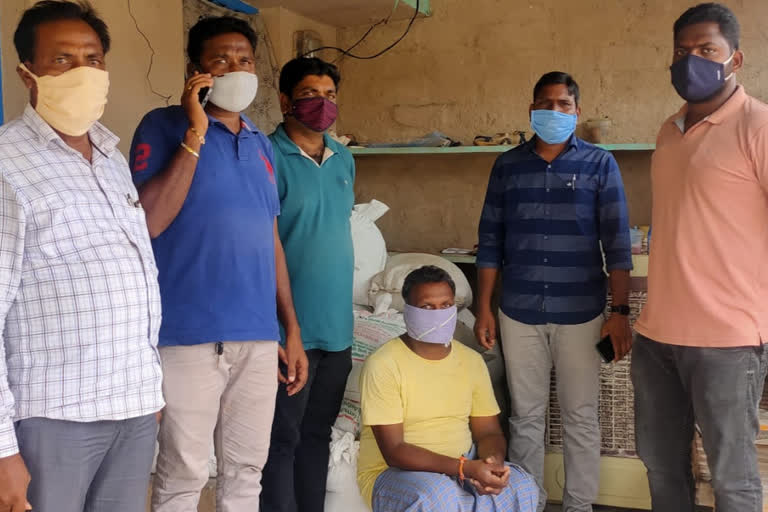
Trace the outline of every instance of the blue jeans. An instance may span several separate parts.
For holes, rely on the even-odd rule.
[[[699,425],[711,472],[717,512],[762,512],[762,489],[755,442],[759,429],[758,407],[767,369],[763,347],[709,348],[676,346],[656,342],[638,335],[633,346],[631,376],[635,391],[636,439],[638,454],[647,468],[654,512],[694,512],[695,489],[691,464],[691,447],[695,423]]]
[[[21,420],[15,425],[21,455],[31,476],[27,497],[35,512],[142,512],[146,510],[147,494],[158,426],[155,413],[147,416],[119,421],[101,421],[85,423],[37,418]]]

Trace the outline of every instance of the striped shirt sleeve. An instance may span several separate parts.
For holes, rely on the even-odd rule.
[[[504,259],[505,233],[504,219],[505,199],[504,195],[505,186],[503,178],[503,167],[500,156],[495,163],[490,176],[485,200],[478,229],[478,238],[477,267],[482,268],[502,268]]]
[[[600,239],[605,257],[607,271],[616,270],[632,270],[631,243],[629,229],[629,219],[622,177],[617,163],[612,154],[606,153],[602,164],[601,181],[598,193],[599,225]]]
[[[13,394],[10,392],[5,352],[5,339],[3,332],[6,322],[6,317],[19,289],[21,276],[25,228],[25,216],[14,189],[0,173],[0,459],[18,453],[18,448],[13,421],[15,408]]]

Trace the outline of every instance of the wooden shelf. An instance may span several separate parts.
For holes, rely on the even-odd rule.
[[[438,255],[443,258],[456,264],[470,264],[474,265],[476,262],[476,256],[469,254],[446,254],[442,253]]]
[[[381,155],[436,155],[459,154],[484,153],[503,153],[515,147],[516,146],[467,146],[445,147],[389,147],[383,148],[351,147],[349,148],[353,155],[358,156]],[[655,150],[655,144],[625,143],[627,144],[598,144],[597,146],[608,151],[651,151]]]

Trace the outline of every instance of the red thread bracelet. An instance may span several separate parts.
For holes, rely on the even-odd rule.
[[[462,455],[459,459],[459,479],[462,483],[465,479],[464,470],[464,465],[467,459],[463,456]]]

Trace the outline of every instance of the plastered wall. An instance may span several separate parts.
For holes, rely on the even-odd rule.
[[[528,129],[528,110],[534,83],[545,71],[560,70],[572,73],[581,85],[583,118],[609,116],[614,125],[607,142],[654,142],[659,123],[679,107],[680,102],[669,82],[668,68],[672,57],[672,23],[694,0],[433,0],[433,17],[416,21],[410,34],[390,53],[372,61],[343,60],[344,88],[341,98],[343,130],[366,140],[401,140],[439,129],[451,137],[470,144],[474,135]],[[728,2],[743,24],[742,47],[746,54],[746,65],[739,77],[753,95],[768,100],[768,66],[765,59],[768,47],[768,0],[732,0]],[[364,53],[383,48],[401,34],[407,22],[392,22],[377,28],[356,51]],[[339,40],[342,46],[354,43],[367,27],[341,29]]]
[[[342,60],[339,132],[353,134],[363,141],[388,141],[412,138],[437,129],[469,145],[474,135],[528,129],[527,111],[534,82],[544,72],[556,69],[572,72],[582,86],[583,119],[607,116],[614,122],[605,142],[653,142],[659,123],[681,105],[669,83],[668,66],[671,56],[671,26],[678,14],[695,2],[652,0],[432,0],[433,17],[416,21],[410,34],[395,49],[379,59],[367,61]],[[388,203],[393,210],[379,221],[391,249],[433,251],[448,246],[472,246],[493,155],[457,155],[453,156],[369,157],[358,159],[357,200],[376,198]],[[152,92],[146,79],[151,52],[128,14],[128,0],[92,0],[111,28],[114,44],[107,61],[113,84],[104,122],[122,138],[121,149],[126,153],[135,125],[146,112],[166,102]],[[184,75],[184,45],[182,0],[129,0],[135,17],[156,51],[150,77],[155,90],[177,103]],[[764,64],[768,46],[768,0],[732,0],[730,4],[742,21],[746,67],[739,77],[752,95],[768,100],[768,64]],[[272,48],[275,69],[293,55],[293,31],[307,29],[319,31],[325,44],[351,45],[368,27],[331,28],[277,7],[262,11]],[[16,57],[11,38],[21,11],[34,0],[0,0],[5,118],[17,116],[26,102],[27,94],[15,76]],[[625,180],[632,224],[645,224],[650,218],[649,153],[616,153]],[[403,32],[407,22],[398,21],[379,26],[356,51],[365,54],[385,47]],[[338,55],[327,51],[322,57],[333,61]]]
[[[540,75],[553,69],[571,72],[581,84],[583,119],[607,116],[614,122],[605,143],[653,143],[660,123],[682,105],[670,84],[668,68],[672,57],[672,23],[693,1],[669,0],[473,0],[433,0],[433,17],[416,21],[410,34],[389,54],[371,61],[342,60],[343,82],[340,94],[341,130],[365,141],[387,141],[409,139],[437,129],[469,145],[475,135],[529,129],[528,114],[533,85]],[[472,247],[476,242],[476,230],[488,177],[495,155],[478,155],[373,157],[357,158],[357,201],[378,198],[393,209],[378,222],[391,249],[433,251],[451,246]],[[742,47],[746,54],[746,67],[738,76],[751,94],[768,101],[768,0],[733,0],[728,2],[743,23]],[[615,154],[623,173],[632,224],[647,224],[650,220],[650,152],[619,152]],[[363,53],[382,48],[401,34],[407,22],[393,22],[377,29],[358,51]],[[367,27],[341,29],[338,39],[342,46],[355,42]]]
[[[336,28],[300,15],[283,7],[260,9],[260,14],[263,18],[278,62],[281,66],[294,57],[294,34],[298,31],[310,30],[318,33],[324,46],[336,46],[337,40],[337,32]]]
[[[149,68],[151,51],[129,15],[128,7],[129,3],[141,30],[145,33],[155,51],[154,60],[150,77],[154,89],[163,96],[170,96],[170,104],[177,103],[183,86],[184,66],[181,0],[95,0],[91,0],[108,25],[112,36],[112,49],[107,56],[107,66],[111,83],[109,101],[102,121],[121,138],[120,149],[127,154],[134,130],[143,115],[151,109],[165,105],[166,101],[152,92],[146,76]],[[0,33],[2,37],[3,97],[6,121],[20,114],[28,100],[28,94],[14,70],[19,62],[11,39],[23,9],[34,4],[34,0],[0,0]]]
[[[102,121],[121,138],[120,150],[127,153],[134,130],[143,115],[152,109],[166,105],[166,96],[170,104],[178,103],[185,74],[185,51],[184,14],[187,13],[187,25],[192,24],[201,15],[222,15],[230,12],[196,0],[91,0],[109,26],[114,44],[107,58],[107,64],[111,79],[110,100]],[[281,8],[262,9],[259,25],[255,27],[260,37],[259,55],[262,84],[260,95],[250,114],[261,128],[269,132],[281,118],[277,99],[276,84],[279,67],[293,57],[293,33],[299,30],[313,30],[319,34],[325,45],[336,45],[337,29]],[[0,28],[3,74],[3,99],[6,120],[14,118],[23,110],[28,98],[28,93],[16,77],[15,68],[18,61],[12,41],[13,32],[24,9],[34,4],[35,0],[0,0]],[[145,33],[155,52],[150,78],[154,89],[160,96],[153,93],[146,78],[151,54],[147,43],[138,31],[128,12],[129,3],[141,30]]]
[[[381,229],[390,250],[405,251],[438,252],[447,247],[459,247],[472,248],[476,241],[477,226],[487,185],[488,177],[496,155],[490,154],[458,154],[433,156],[369,156],[357,158],[356,202],[366,202],[375,198],[390,206],[391,210],[376,222]],[[628,205],[632,222],[636,224],[648,224],[650,220],[650,184],[647,170],[648,156],[643,154],[620,154],[619,158],[628,198]]]

